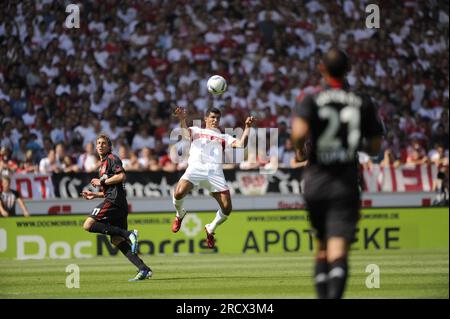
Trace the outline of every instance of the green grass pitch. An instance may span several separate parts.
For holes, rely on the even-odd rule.
[[[123,256],[109,257],[96,257],[91,259],[41,260],[20,261],[14,260],[0,260],[0,299],[12,298],[102,298],[195,299],[233,298],[242,299],[292,299],[315,298],[312,282],[313,257],[309,255],[293,254],[229,255],[199,255],[180,256],[145,256],[144,260],[153,268],[154,276],[149,280],[134,283],[126,281],[135,275],[134,268]],[[449,256],[448,249],[428,250],[373,252],[352,251],[350,262],[351,275],[344,298],[449,298]],[[80,288],[66,288],[66,266],[73,263],[80,267]],[[368,264],[377,264],[380,270],[380,287],[368,289],[365,284],[368,275],[366,268]]]

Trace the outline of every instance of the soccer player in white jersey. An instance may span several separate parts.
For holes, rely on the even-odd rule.
[[[191,143],[188,161],[188,167],[178,183],[173,194],[173,202],[176,212],[176,216],[172,225],[172,231],[175,233],[179,231],[186,211],[183,207],[183,198],[196,186],[207,189],[216,200],[220,207],[213,221],[205,226],[205,230],[207,238],[207,244],[209,248],[214,248],[215,242],[214,236],[216,228],[221,224],[226,221],[230,214],[232,209],[232,204],[229,189],[225,180],[222,167],[224,150],[226,147],[239,148],[245,147],[250,132],[250,128],[255,121],[254,117],[247,117],[243,134],[239,140],[228,134],[224,134],[219,131],[219,125],[221,113],[217,108],[211,108],[207,110],[204,118],[205,122],[205,128],[197,127],[193,126],[188,128],[186,122],[186,114],[183,108],[177,107],[174,114],[179,120],[181,128],[188,132]]]

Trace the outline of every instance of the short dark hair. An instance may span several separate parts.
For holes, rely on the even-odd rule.
[[[221,117],[221,112],[218,108],[212,107],[210,107],[210,109],[209,107],[205,113],[205,117],[208,117],[210,113],[219,114]]]
[[[329,75],[333,77],[340,78],[344,76],[350,69],[350,64],[349,59],[347,55],[344,51],[337,48],[332,48],[322,57],[322,61]]]

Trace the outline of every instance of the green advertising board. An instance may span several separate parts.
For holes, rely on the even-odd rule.
[[[204,225],[213,220],[215,213],[191,213],[186,216],[180,231],[175,234],[171,232],[172,214],[143,214],[129,215],[129,228],[140,230],[140,254],[183,254],[240,253],[247,254],[270,253],[313,253],[314,243],[306,211],[283,211],[233,212],[229,219],[216,230],[216,247],[212,250],[206,247]],[[82,225],[86,216],[70,215],[72,216],[35,216],[28,218],[21,217],[0,219],[0,258],[19,259],[66,258],[85,258],[104,255],[115,255],[118,251],[109,243],[109,238],[103,235],[89,233],[83,230]],[[414,209],[384,208],[363,210],[357,236],[357,242],[353,244],[352,249],[359,250],[388,250],[434,248],[448,248],[449,236],[449,208],[418,208]]]

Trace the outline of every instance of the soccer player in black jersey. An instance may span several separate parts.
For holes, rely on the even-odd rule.
[[[306,96],[297,106],[296,115],[293,121],[292,139],[298,146],[307,138],[311,143],[308,156],[308,164],[305,168],[304,177],[304,197],[312,226],[318,241],[315,264],[315,286],[319,298],[337,299],[343,296],[348,273],[348,258],[349,246],[355,239],[356,226],[359,219],[360,192],[358,185],[358,167],[357,150],[362,148],[370,154],[375,156],[380,151],[383,129],[369,96],[351,90],[345,81],[345,77],[350,68],[350,62],[346,54],[339,49],[333,48],[323,56],[319,69],[322,74],[324,84],[312,94]]]
[[[105,198],[105,200],[94,209],[91,214],[84,223],[83,228],[87,231],[95,233],[100,233],[111,236],[111,241],[139,270],[136,276],[129,281],[137,281],[147,279],[152,276],[152,270],[137,256],[138,240],[138,230],[128,231],[127,217],[128,215],[128,205],[123,184],[126,178],[125,172],[122,166],[121,160],[115,155],[111,153],[112,145],[111,141],[108,136],[104,134],[100,134],[96,140],[96,150],[100,158],[101,162],[99,173],[100,178],[95,178],[91,180],[91,185],[95,187],[101,187],[101,192],[82,191],[83,198],[90,200],[97,198]]]

